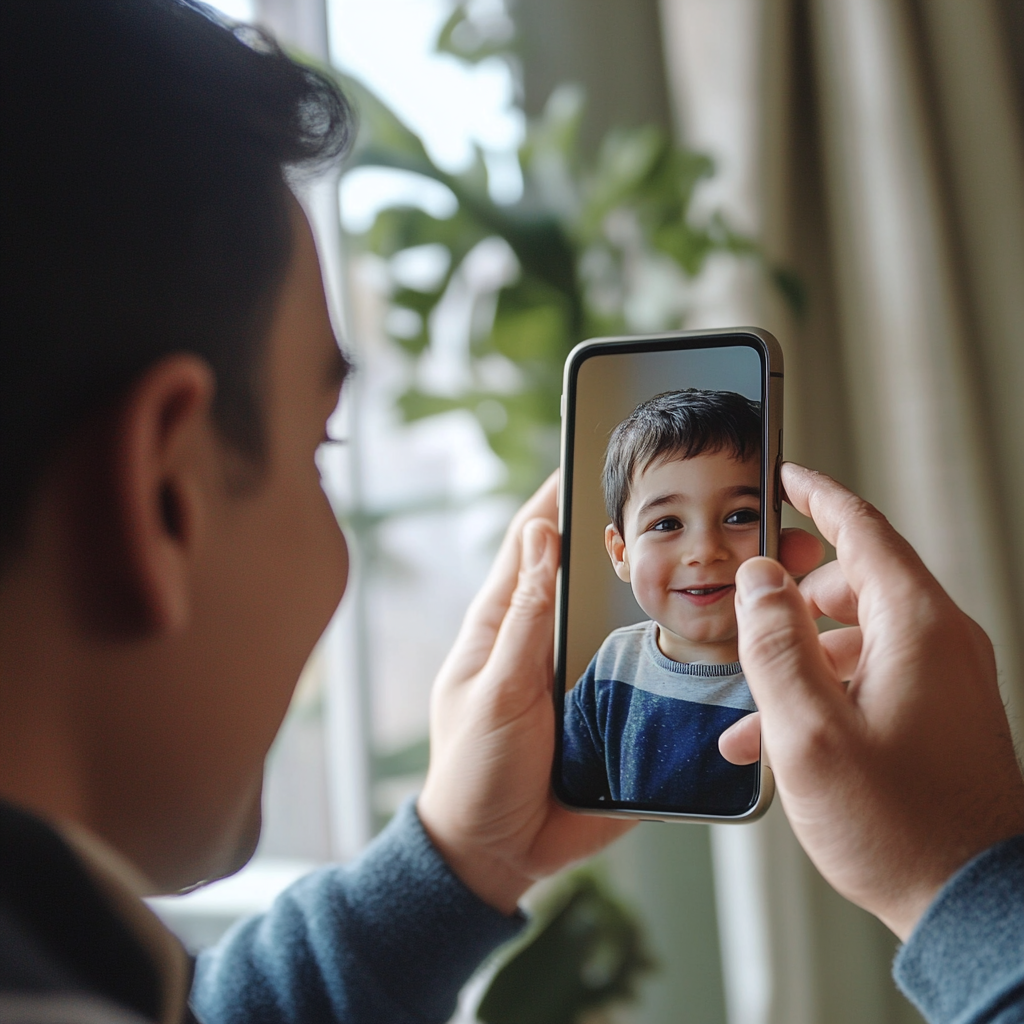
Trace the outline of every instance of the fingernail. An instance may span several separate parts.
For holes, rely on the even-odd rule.
[[[780,591],[785,585],[785,571],[780,564],[768,558],[758,557],[745,562],[738,570],[736,578],[737,594],[742,601],[749,603],[757,600],[763,595]]]
[[[539,522],[531,521],[526,524],[523,531],[523,538],[522,569],[531,570],[537,567],[543,559],[547,545],[547,532]]]

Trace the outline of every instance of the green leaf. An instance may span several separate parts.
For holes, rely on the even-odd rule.
[[[802,278],[794,271],[782,266],[774,266],[770,272],[772,281],[787,303],[794,314],[799,318],[805,316],[809,305],[807,290]]]
[[[492,330],[488,343],[494,350],[517,362],[561,363],[567,353],[567,340],[570,336],[570,311],[563,295],[555,289],[527,279],[519,286],[503,290],[500,296]]]
[[[419,357],[425,352],[429,345],[430,341],[427,331],[423,330],[417,335],[410,337],[402,337],[390,335],[391,339],[405,351],[409,355],[415,357]]]
[[[477,1010],[478,1019],[486,1024],[576,1024],[584,1013],[635,997],[637,980],[655,964],[646,950],[638,920],[591,874],[578,872],[570,878],[552,906],[541,912],[527,940],[495,974]]]
[[[408,288],[398,288],[392,294],[392,302],[396,305],[412,309],[425,319],[433,309],[441,297],[442,291],[430,292],[422,292]]]
[[[608,213],[617,206],[634,203],[648,191],[650,179],[667,152],[668,144],[661,130],[653,125],[637,129],[612,131],[606,137],[600,149],[597,168],[590,184],[586,206],[582,219],[591,234]]]
[[[410,422],[458,409],[465,408],[465,399],[439,396],[428,394],[414,387],[407,390],[399,398],[397,403],[405,421]]]
[[[707,233],[694,230],[684,222],[664,224],[652,232],[652,242],[655,248],[669,255],[684,271],[689,277],[696,277],[700,272],[708,255],[719,247]]]
[[[584,103],[583,90],[567,83],[554,90],[541,118],[530,123],[519,156],[524,175],[524,197],[516,204],[498,206],[488,196],[485,167],[479,153],[468,171],[455,176],[435,166],[418,138],[365,87],[347,78],[343,82],[363,116],[352,166],[379,166],[421,174],[450,188],[458,204],[454,215],[441,221],[418,209],[395,207],[381,211],[359,244],[387,259],[409,247],[440,242],[452,253],[447,276],[431,293],[399,288],[392,297],[396,305],[416,311],[425,324],[418,336],[394,341],[416,360],[430,345],[425,322],[469,252],[485,238],[497,236],[507,241],[519,264],[518,281],[500,291],[490,334],[471,340],[470,363],[498,354],[512,361],[523,384],[514,394],[492,394],[474,387],[457,396],[431,396],[412,386],[398,398],[399,409],[407,422],[464,408],[477,418],[490,445],[508,470],[506,490],[525,495],[556,462],[562,365],[570,347],[587,336],[622,333],[635,260],[669,257],[686,277],[699,276],[713,251],[765,262],[755,241],[733,230],[719,213],[697,226],[690,218],[693,194],[699,182],[715,172],[710,157],[673,144],[663,131],[652,125],[610,131],[593,162],[584,160],[578,141]],[[438,48],[467,60],[485,45],[464,5],[457,4],[438,38]],[[795,309],[805,302],[798,278],[787,270],[771,268],[771,279]]]

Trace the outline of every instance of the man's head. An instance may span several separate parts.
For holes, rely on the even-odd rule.
[[[689,389],[661,394],[640,405],[611,435],[602,478],[611,523],[606,529],[606,547],[617,576],[630,584],[640,608],[660,625],[659,643],[664,653],[678,661],[735,660],[734,576],[740,562],[759,553],[761,418],[759,404],[734,393]]]
[[[3,7],[3,337],[0,353],[3,482],[0,706],[6,732],[0,750],[0,794],[40,813],[90,827],[128,855],[165,891],[233,869],[250,854],[258,834],[262,762],[288,704],[298,673],[341,596],[347,570],[344,542],[319,484],[314,457],[347,367],[331,332],[312,235],[285,181],[289,171],[337,158],[352,131],[348,105],[327,78],[295,64],[261,35],[236,35],[184,0],[44,1]]]
[[[0,71],[4,91],[2,185],[3,338],[0,357],[0,477],[5,495],[0,522],[0,554],[6,560],[17,544],[28,496],[48,459],[88,414],[114,399],[149,366],[170,352],[193,351],[211,365],[217,380],[213,414],[226,439],[245,455],[258,456],[262,443],[259,410],[262,352],[277,293],[294,244],[285,172],[335,159],[347,145],[353,121],[344,99],[329,79],[288,59],[270,40],[250,30],[234,33],[185,0],[40,0],[3,4]]]

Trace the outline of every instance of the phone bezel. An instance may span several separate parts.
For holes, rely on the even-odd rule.
[[[757,797],[750,808],[738,815],[720,815],[617,804],[583,805],[572,800],[561,788],[562,715],[566,690],[566,638],[568,622],[568,583],[571,566],[571,519],[575,422],[576,384],[580,367],[593,356],[722,347],[746,347],[755,349],[761,361],[762,441],[761,484],[764,497],[760,527],[759,550],[770,557],[777,557],[781,520],[781,489],[782,413],[784,369],[781,346],[771,333],[759,328],[739,327],[712,331],[684,331],[661,334],[590,339],[575,346],[565,361],[562,397],[561,470],[559,486],[559,527],[561,538],[561,560],[556,589],[554,702],[555,712],[555,749],[551,775],[552,790],[559,803],[575,812],[641,820],[740,823],[756,820],[766,812],[774,797],[774,778],[762,752],[759,764]]]

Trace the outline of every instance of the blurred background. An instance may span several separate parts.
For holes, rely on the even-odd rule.
[[[1024,540],[1015,515],[1024,505],[1024,5],[1014,0],[407,0],[222,0],[224,18],[264,25],[297,57],[334,69],[361,114],[357,147],[339,173],[300,187],[318,237],[335,323],[358,368],[332,424],[347,444],[323,450],[321,472],[354,551],[355,570],[343,605],[307,668],[268,764],[264,834],[255,861],[237,877],[188,896],[153,903],[195,949],[319,862],[354,858],[424,778],[429,688],[513,509],[558,462],[560,367],[573,343],[594,335],[753,324],[773,331],[786,352],[786,456],[827,471],[871,499],[917,547],[934,573],[994,640],[1006,704],[1018,739],[1024,735]],[[457,1019],[532,1024],[611,1021],[641,1024],[893,1024],[918,1020],[888,975],[896,942],[884,927],[831,892],[800,851],[777,804],[763,821],[747,827],[642,824],[591,867],[548,884],[532,897],[537,921],[525,945],[506,952],[468,985]]]

